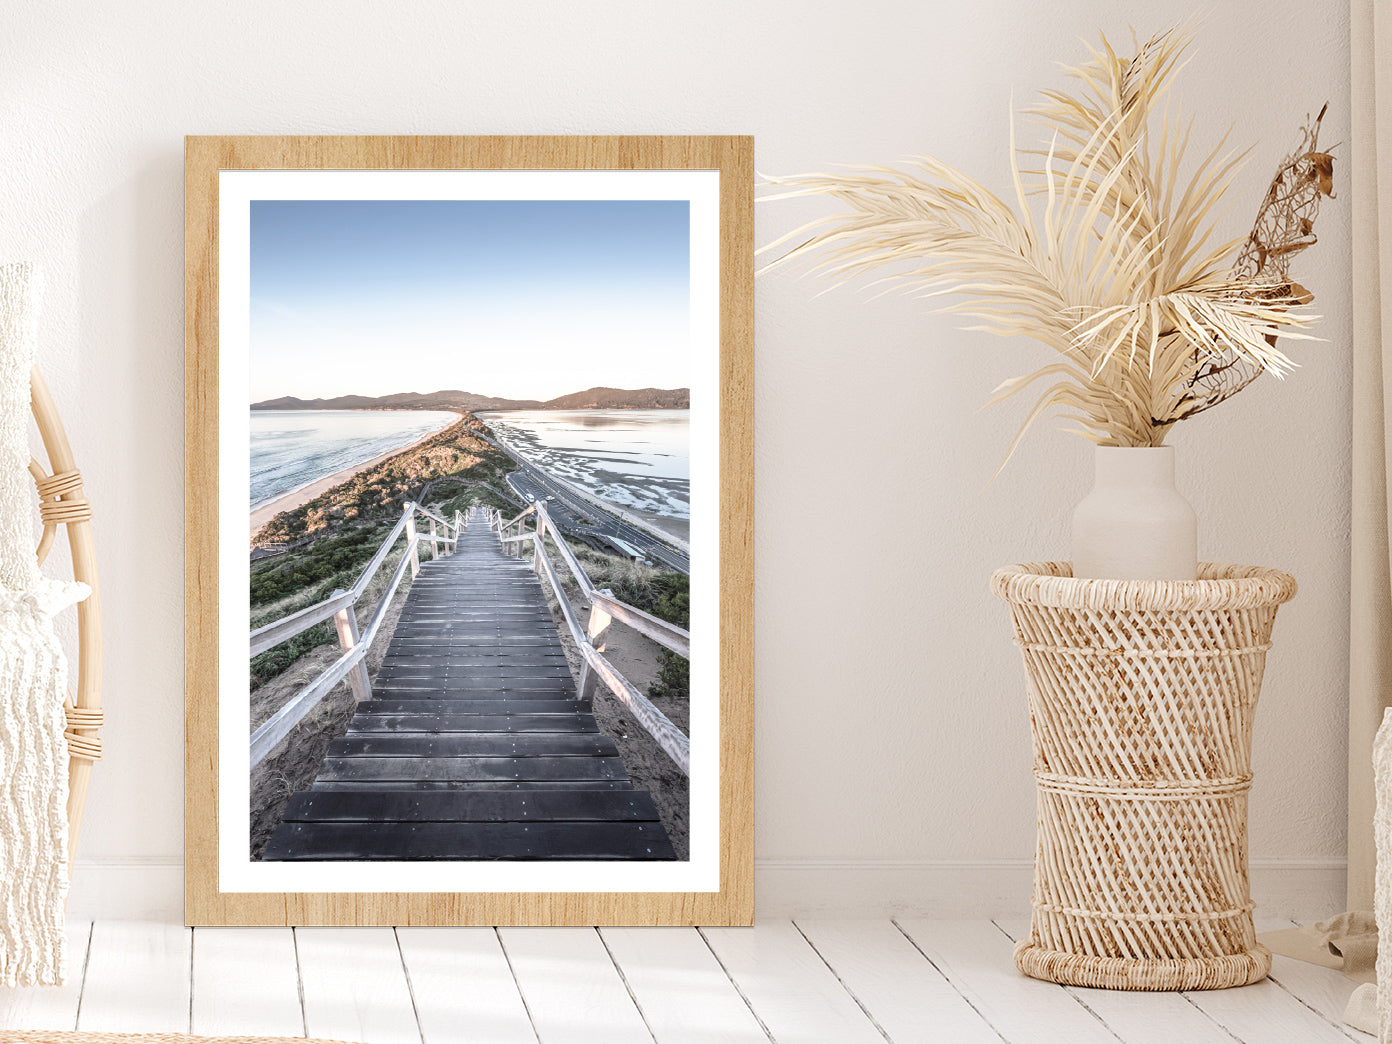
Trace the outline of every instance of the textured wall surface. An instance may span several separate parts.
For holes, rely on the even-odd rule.
[[[1079,62],[1100,28],[1125,44],[1129,23],[1145,35],[1191,14],[1190,0],[1120,5],[1102,0],[830,3],[495,3],[256,0],[234,4],[134,0],[102,5],[25,0],[8,6],[0,91],[0,258],[39,260],[48,274],[40,353],[96,503],[108,641],[108,758],[99,766],[80,851],[84,863],[172,869],[181,859],[182,717],[182,534],[212,517],[182,517],[182,135],[198,133],[753,133],[760,171],[789,173],[931,152],[1005,189],[1009,113],[1041,87],[1063,85],[1056,61]],[[1067,555],[1067,516],[1090,482],[1090,449],[1046,420],[990,485],[1025,403],[977,411],[997,382],[1043,364],[1044,348],[966,333],[919,301],[851,288],[816,297],[819,286],[778,272],[759,281],[757,341],[758,857],[768,872],[761,905],[795,875],[803,895],[833,897],[863,867],[885,872],[886,888],[989,888],[966,867],[1021,866],[1031,857],[1034,818],[1022,668],[985,579],[997,564]],[[1182,487],[1200,512],[1202,557],[1279,566],[1297,575],[1302,592],[1280,615],[1258,724],[1251,853],[1260,864],[1337,869],[1344,847],[1349,331],[1347,201],[1326,202],[1318,245],[1297,273],[1316,292],[1325,341],[1293,349],[1303,368],[1283,383],[1267,380],[1175,433]],[[1236,186],[1223,231],[1244,234],[1269,176],[1307,113],[1331,101],[1324,141],[1347,141],[1347,24],[1294,0],[1214,5],[1175,96],[1196,117],[1195,157],[1233,126],[1235,144],[1259,143]],[[760,207],[758,239],[764,243],[824,209],[793,202]],[[438,383],[472,389],[466,372]],[[935,909],[956,897],[916,895]]]

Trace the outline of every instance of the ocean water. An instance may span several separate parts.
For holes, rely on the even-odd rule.
[[[618,506],[658,520],[669,519],[690,523],[690,495],[689,410],[579,410],[575,411],[498,411],[478,414],[510,448],[535,464]]]
[[[406,446],[458,419],[455,413],[440,411],[359,411],[353,410],[285,411],[254,410],[250,412],[250,509],[257,507],[337,472]]]

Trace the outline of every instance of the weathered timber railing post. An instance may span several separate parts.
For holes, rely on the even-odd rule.
[[[360,633],[354,610],[354,605],[350,604],[335,614],[333,618],[340,648],[345,653],[352,651],[360,641]],[[365,661],[359,661],[349,672],[347,677],[357,703],[361,703],[371,698],[371,687]],[[341,589],[333,591],[333,598],[347,593]]]
[[[539,526],[533,536],[534,551],[533,564],[533,570],[539,579],[543,576],[543,567],[542,563],[543,547],[543,532]]]
[[[415,517],[415,503],[407,502],[405,507],[406,523],[405,534],[407,538],[407,552],[410,556],[412,578],[415,579],[419,571],[418,541]]]
[[[587,627],[587,636],[598,651],[604,651],[598,641],[609,626],[612,620],[611,614],[597,602],[591,605],[591,612]],[[600,589],[600,593],[613,598],[611,589]]]
[[[432,561],[437,560],[439,556],[438,547],[438,540],[439,536],[435,518],[430,518],[431,550]]]
[[[577,700],[592,702],[601,680],[598,674],[592,669],[587,659],[582,665],[577,691]]]
[[[598,643],[612,621],[612,617],[599,603],[592,603],[590,615],[586,630],[586,636],[590,645],[598,651],[603,652],[603,646]],[[601,680],[586,658],[581,667],[578,689],[578,698],[582,700],[592,700]],[[608,595],[613,593],[608,589],[602,589],[601,593]]]

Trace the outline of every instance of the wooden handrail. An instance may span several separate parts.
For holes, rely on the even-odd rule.
[[[588,644],[588,640],[570,603],[568,598],[565,594],[554,566],[545,550],[543,540],[539,532],[531,535],[534,546],[534,551],[548,578],[559,603],[560,608],[573,637],[580,643]]]
[[[683,658],[690,659],[690,636],[688,631],[636,608],[616,598],[602,590],[596,590],[592,597],[592,603],[601,607],[614,619],[630,627]]]
[[[426,517],[433,520],[446,527],[451,529],[455,528],[453,524],[448,522],[441,517],[420,504],[415,504],[415,510]]]
[[[595,649],[590,636],[583,629],[561,585],[559,576],[544,545],[544,530],[540,528],[531,537],[537,562],[549,581],[569,630],[585,662],[580,688],[581,698],[586,695],[588,678],[597,676],[629,709],[635,718],[685,775],[690,773],[690,740],[668,717],[640,692]],[[623,608],[639,612],[614,599],[606,599]]]
[[[524,519],[527,516],[537,512],[539,505],[533,502],[511,520],[500,523],[504,528],[508,528]],[[501,518],[501,511],[498,516]]]
[[[605,657],[586,642],[580,646],[588,667],[597,674],[626,706],[663,751],[668,754],[684,775],[690,776],[690,740],[671,720],[609,663]]]
[[[350,591],[356,598],[360,597],[400,536],[405,531],[411,508],[408,503],[401,518],[392,529],[377,552],[360,574]]]
[[[251,767],[257,766],[319,702],[339,681],[360,665],[382,622],[407,569],[418,569],[416,553],[420,541],[431,542],[436,549],[440,543],[457,543],[459,528],[419,505],[408,501],[394,527],[348,591],[336,591],[330,597],[250,632],[250,656],[255,656],[324,621],[337,617],[339,642],[344,651],[338,659],[288,701],[252,734],[250,741]],[[371,619],[359,637],[353,634],[357,623],[352,612],[404,531],[409,534],[405,550]],[[428,536],[413,531],[416,512],[444,525],[455,537]],[[354,694],[360,700],[371,697],[365,671],[354,675]]]
[[[416,504],[408,503],[403,510],[402,517],[384,539],[379,549],[362,571],[350,590],[345,595],[335,595],[252,631],[250,635],[251,656],[257,655],[327,619],[348,605],[355,604],[361,597],[404,530],[413,512],[418,512],[440,521],[438,516]],[[414,542],[453,543],[456,538],[415,534]],[[454,530],[452,523],[441,523]]]
[[[254,657],[274,647],[317,624],[330,618],[343,609],[350,607],[355,603],[356,597],[352,591],[344,591],[255,630],[250,633],[250,656]]]
[[[615,598],[609,592],[596,588],[571,550],[543,504],[531,505],[537,509],[538,527],[551,533],[564,561],[580,587],[582,596],[591,607],[599,606],[612,617],[657,642],[665,648],[685,658],[690,659],[690,636],[688,631]]]
[[[582,596],[588,604],[597,590],[565,541],[562,535],[549,516],[549,512],[543,504],[538,509],[538,528],[549,531],[555,540],[558,550],[580,587]]]
[[[364,658],[379,629],[398,587],[412,560],[408,554],[403,555],[395,570],[391,581],[367,627],[363,630],[360,641],[331,665],[314,680],[303,688],[253,733],[250,739],[250,764],[253,769],[274,749],[320,700]]]

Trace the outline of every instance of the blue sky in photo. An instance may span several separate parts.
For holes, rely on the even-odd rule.
[[[689,385],[689,204],[681,201],[255,201],[250,213],[251,401],[288,395],[306,398],[454,388],[504,397],[545,399],[597,385],[621,387],[681,387]]]

